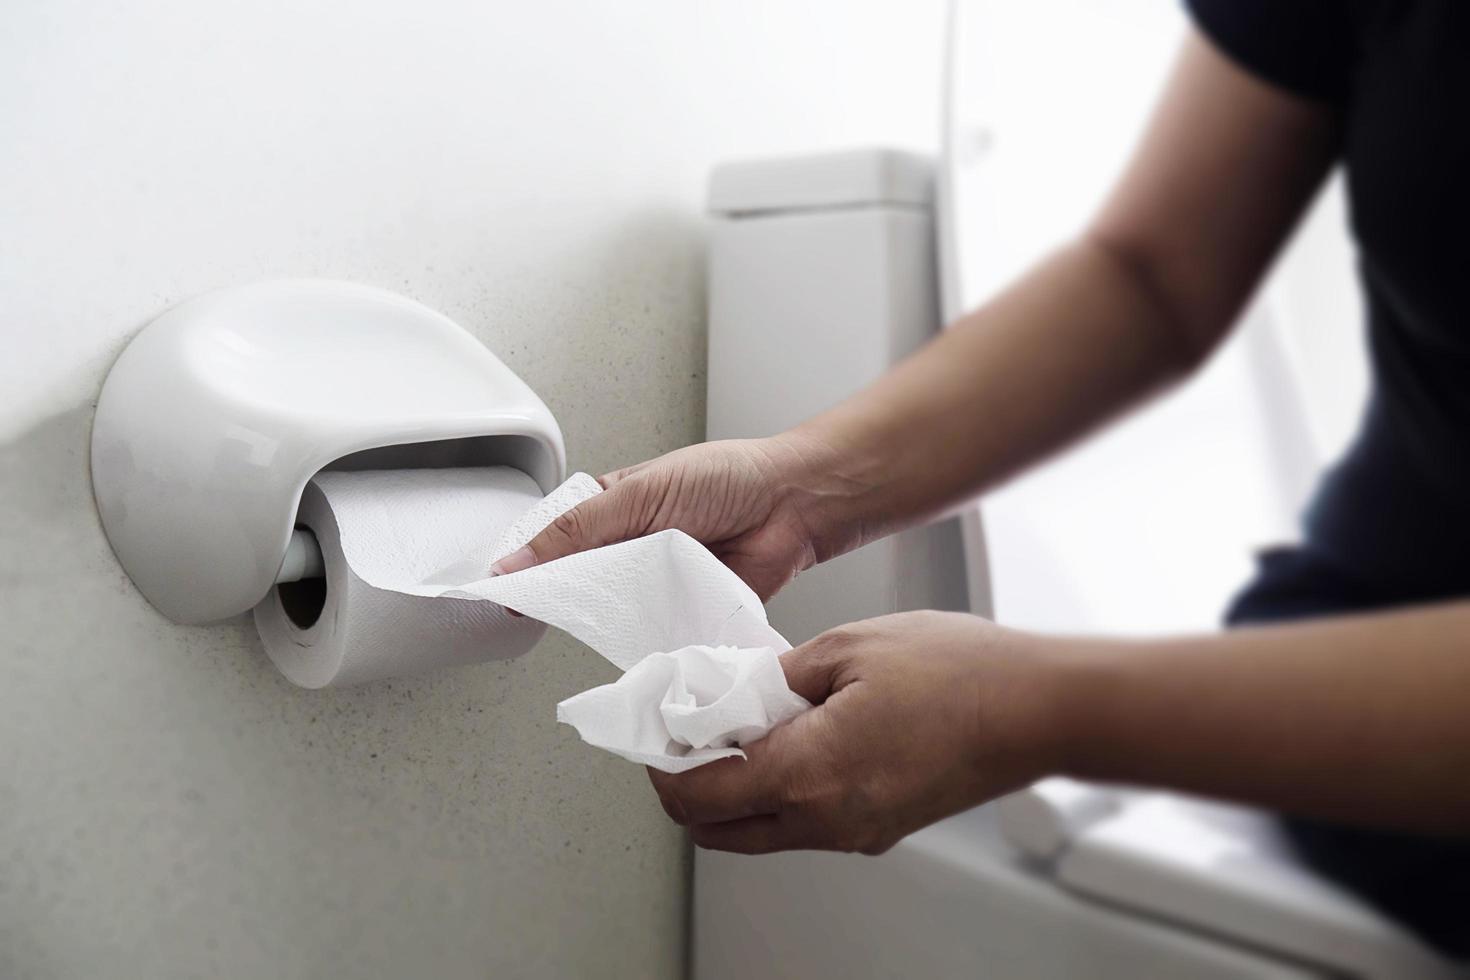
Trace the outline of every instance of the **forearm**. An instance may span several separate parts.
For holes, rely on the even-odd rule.
[[[1322,105],[1288,96],[1248,75],[1192,32],[1137,152],[1086,234],[980,310],[968,316],[864,392],[785,436],[822,479],[809,481],[818,559],[936,514],[1002,481],[1086,433],[1196,365],[1222,336],[1331,165],[1340,140],[1336,118]]]
[[[818,559],[939,514],[1038,461],[1189,370],[1202,353],[1156,296],[1142,270],[1096,240],[1084,239],[1060,251],[995,300],[965,318],[869,388],[786,436],[819,449],[805,457],[817,461],[802,487],[811,498],[806,509],[821,515]]]
[[[1242,629],[1211,636],[1141,642],[1063,641],[1054,727],[1061,770],[1083,778],[1161,786],[1253,803],[1296,813],[1429,832],[1470,834],[1470,603],[1457,603],[1398,612],[1326,619],[1301,624]]]

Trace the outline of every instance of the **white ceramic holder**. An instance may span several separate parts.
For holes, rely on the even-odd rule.
[[[304,484],[322,468],[373,469],[506,464],[524,470],[547,492],[565,478],[565,442],[553,415],[529,387],[471,335],[441,314],[394,293],[357,284],[318,280],[282,280],[217,290],[174,307],[144,327],[115,362],[99,396],[92,434],[92,479],[103,528],[123,568],[151,604],[176,623],[209,623],[248,611],[267,595],[275,582],[309,575],[318,558],[309,537],[292,536]]]

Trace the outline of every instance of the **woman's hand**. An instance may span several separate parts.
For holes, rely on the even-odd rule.
[[[766,601],[799,572],[830,556],[824,543],[827,525],[836,523],[826,502],[839,494],[822,491],[832,452],[816,439],[790,433],[766,439],[722,441],[691,446],[599,478],[605,491],[563,514],[520,550],[496,563],[491,572],[506,574],[582,551],[671,528],[682,530],[705,545]]]
[[[722,760],[676,775],[648,770],[666,811],[676,822],[687,825],[698,846],[750,854],[805,847],[879,854],[916,829],[1024,785],[1056,769],[1059,743],[1051,681],[1054,661],[1041,639],[1007,630],[971,615],[925,611],[892,615],[833,629],[781,657],[790,687],[818,706],[745,748],[749,758]]]

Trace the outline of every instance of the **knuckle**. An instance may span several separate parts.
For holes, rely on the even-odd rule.
[[[785,813],[794,812],[801,812],[809,807],[809,796],[798,786],[786,781],[774,790],[774,801],[779,812]]]
[[[650,782],[654,789],[665,812],[671,820],[680,825],[689,825],[688,808],[681,793],[677,779],[670,775],[649,767],[648,772]]]
[[[678,802],[670,797],[661,797],[660,799],[664,812],[672,822],[680,826],[689,826],[690,822],[686,812]]]
[[[781,811],[806,812],[819,810],[831,792],[825,787],[821,779],[799,773],[790,773],[775,789],[776,802]]]
[[[581,507],[574,507],[555,518],[547,529],[550,538],[562,544],[575,544],[583,540],[587,529],[587,521]]]
[[[897,840],[888,830],[887,821],[878,816],[869,814],[868,818],[850,824],[845,849],[852,853],[874,856],[884,853],[892,847]]]
[[[658,529],[660,524],[656,511],[654,495],[648,492],[647,483],[641,476],[635,475],[622,481],[605,492],[602,503],[608,508],[612,519],[623,533],[647,532]]]
[[[688,826],[690,822],[688,809],[684,800],[678,791],[671,788],[665,788],[658,791],[659,798],[664,811],[672,821],[681,826]]]
[[[946,617],[953,614],[930,609],[921,609],[889,614],[867,622],[872,636],[901,637],[937,625]]]
[[[840,645],[854,642],[862,638],[865,632],[865,625],[861,622],[852,622],[837,626],[825,632],[823,636],[828,638],[829,643]]]
[[[820,634],[806,645],[814,652],[826,654],[834,653],[852,645],[862,638],[862,626],[858,623],[851,623],[838,626],[827,630]]]
[[[874,855],[883,853],[892,846],[893,841],[885,828],[884,805],[874,788],[860,779],[845,787],[831,808],[834,813],[833,834],[840,849],[847,852]]]

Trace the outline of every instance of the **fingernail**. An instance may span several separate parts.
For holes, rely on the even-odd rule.
[[[491,576],[507,575],[526,569],[536,564],[536,556],[529,546],[524,546],[516,551],[502,558],[493,564],[489,570]]]

